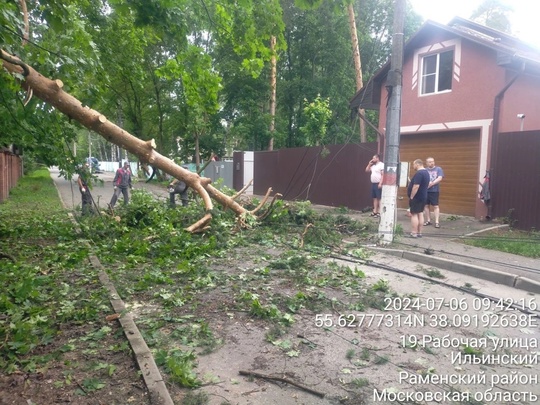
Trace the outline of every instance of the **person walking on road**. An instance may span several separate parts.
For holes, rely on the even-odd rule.
[[[380,217],[380,204],[382,193],[382,188],[384,169],[384,163],[380,161],[380,155],[374,154],[372,158],[368,163],[365,169],[365,172],[371,172],[371,193],[373,200],[373,211],[371,215],[373,217]]]
[[[78,173],[78,177],[77,182],[81,195],[81,207],[82,215],[89,215],[94,212],[92,204],[93,204],[92,197],[90,193],[89,186],[91,177],[90,168],[88,163],[84,163],[82,167]]]
[[[113,180],[114,193],[108,206],[112,209],[115,205],[121,192],[123,195],[124,201],[124,205],[127,205],[129,201],[129,197],[128,188],[132,189],[131,175],[131,171],[128,162],[126,161],[123,166],[123,167],[118,169]]]
[[[432,225],[431,220],[430,206],[433,207],[435,225],[434,223],[435,228],[440,228],[440,210],[439,205],[440,183],[444,177],[444,173],[441,167],[435,166],[435,162],[433,157],[428,157],[426,160],[426,169],[429,174],[430,178],[427,195],[427,201],[424,213],[424,226]]]
[[[413,167],[416,171],[408,186],[407,192],[409,199],[409,204],[411,216],[411,230],[410,237],[415,238],[422,237],[423,214],[427,199],[427,191],[430,180],[428,172],[424,167],[422,159],[416,159],[413,163]]]

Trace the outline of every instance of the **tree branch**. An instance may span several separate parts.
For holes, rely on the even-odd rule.
[[[326,394],[315,390],[293,381],[287,378],[271,376],[251,371],[240,370],[239,373],[240,375],[249,376],[260,378],[268,380],[277,381],[289,384],[297,387],[305,391],[315,395],[321,398],[325,397]]]

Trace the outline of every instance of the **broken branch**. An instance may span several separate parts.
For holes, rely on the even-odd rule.
[[[274,204],[276,200],[280,197],[282,197],[282,194],[278,193],[274,195],[273,199],[265,213],[264,213],[257,218],[260,220],[264,220],[271,212]]]
[[[235,200],[247,190],[251,184],[252,184],[253,180],[252,178],[241,190],[231,197],[234,201]]]
[[[251,211],[250,210],[250,214],[255,214],[257,211],[261,209],[268,199],[272,191],[272,187],[267,190],[267,192],[257,207]]]
[[[62,82],[58,80],[51,80],[41,75],[34,69],[4,50],[0,48],[1,65],[9,72],[16,74],[21,74],[25,75],[25,80],[19,84],[24,88],[32,88],[34,97],[41,99],[69,117],[113,143],[124,148],[141,159],[175,178],[182,180],[193,190],[201,196],[207,213],[202,219],[188,228],[189,232],[199,232],[205,229],[210,220],[213,207],[212,198],[227,208],[231,208],[238,217],[248,211],[228,196],[210,185],[211,180],[203,177],[179,166],[173,161],[154,150],[150,150],[148,143],[136,137],[109,121],[103,114],[83,105],[79,100],[62,90]]]
[[[298,383],[287,378],[271,376],[251,371],[240,370],[239,373],[240,375],[249,376],[260,378],[273,381],[277,381],[289,384],[297,387],[305,391],[315,395],[321,398],[325,397],[326,394],[315,390]]]
[[[304,238],[309,228],[313,226],[313,224],[312,223],[308,223],[305,228],[301,236],[299,247],[299,248],[303,248],[304,244]]]

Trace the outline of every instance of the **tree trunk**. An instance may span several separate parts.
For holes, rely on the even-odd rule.
[[[79,100],[62,90],[63,84],[61,80],[51,80],[41,75],[35,70],[3,50],[0,50],[0,58],[4,67],[11,73],[24,76],[25,80],[20,85],[28,91],[32,91],[35,96],[51,105],[64,114],[91,130],[99,134],[108,141],[115,144],[137,156],[143,162],[147,162],[159,169],[184,182],[202,197],[207,213],[200,221],[185,229],[192,232],[203,230],[211,220],[211,212],[213,208],[212,198],[230,209],[239,217],[248,212],[247,210],[232,199],[210,185],[211,179],[203,178],[176,164],[170,159],[155,151],[156,146],[154,140],[148,141],[142,141],[108,120],[105,116],[87,106],[83,106]]]
[[[164,116],[161,100],[161,89],[158,81],[155,75],[152,75],[152,79],[154,87],[154,91],[156,98],[156,106],[158,114],[158,140],[159,138],[158,149],[163,153],[165,153],[163,128]]]
[[[201,163],[200,154],[199,136],[198,132],[195,132],[195,161],[197,172],[200,168]]]
[[[270,107],[270,127],[269,129],[271,137],[269,143],[268,150],[271,151],[273,150],[274,142],[275,123],[276,105],[276,74],[277,64],[275,52],[276,41],[276,37],[272,35],[271,39],[270,46],[272,52],[271,63],[270,88],[271,88]]]
[[[361,64],[361,60],[359,48],[359,44],[356,25],[353,4],[352,2],[348,4],[348,8],[349,24],[354,63],[355,67],[356,89],[357,92],[363,88],[362,68]],[[362,143],[367,142],[366,130],[364,121],[361,119],[359,120],[360,134],[360,138]],[[360,110],[363,115],[365,111]]]

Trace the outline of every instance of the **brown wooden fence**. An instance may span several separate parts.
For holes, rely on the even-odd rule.
[[[0,203],[4,201],[8,198],[10,190],[17,185],[18,179],[23,175],[23,166],[21,157],[8,151],[0,151]]]
[[[524,132],[501,133],[494,137],[495,147],[493,167],[491,174],[490,188],[491,194],[491,209],[492,217],[496,218],[509,217],[515,227],[523,230],[540,229],[540,131],[522,131]]]
[[[331,145],[324,147],[309,147],[285,149],[274,151],[255,152],[254,163],[254,195],[264,195],[270,186],[275,192],[283,194],[285,200],[308,200],[315,204],[339,207],[347,207],[351,209],[360,210],[373,205],[370,190],[370,175],[364,171],[367,163],[377,151],[377,143]]]

